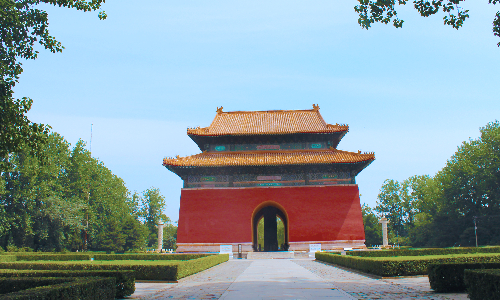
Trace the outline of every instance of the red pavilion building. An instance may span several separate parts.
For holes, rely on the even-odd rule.
[[[350,152],[338,150],[337,146],[342,138],[348,131],[348,125],[327,124],[323,119],[316,104],[312,110],[243,111],[223,112],[220,107],[210,127],[188,129],[187,134],[198,146],[203,153],[185,157],[165,158],[162,163],[166,168],[180,176],[184,182],[181,194],[177,240],[178,252],[218,252],[220,245],[233,244],[233,251],[237,251],[237,245],[241,244],[244,252],[257,250],[257,224],[264,217],[264,251],[278,250],[276,217],[283,219],[285,234],[285,248],[290,250],[307,251],[310,244],[322,244],[322,249],[365,248],[365,238],[358,189],[355,177],[376,158],[373,153]]]

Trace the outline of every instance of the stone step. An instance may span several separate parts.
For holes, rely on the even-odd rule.
[[[247,259],[293,259],[294,257],[294,252],[292,251],[278,251],[274,252],[248,252],[247,257]]]

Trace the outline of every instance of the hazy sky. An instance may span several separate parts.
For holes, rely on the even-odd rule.
[[[214,118],[217,106],[223,106],[225,111],[244,110],[311,109],[313,103],[319,104],[321,114],[328,123],[347,123],[351,128],[337,148],[348,151],[374,151],[377,159],[357,177],[362,201],[374,207],[378,192],[385,179],[403,180],[413,175],[436,174],[464,140],[478,137],[480,127],[500,117],[500,49],[495,45],[500,39],[492,35],[492,21],[500,6],[488,5],[486,0],[464,2],[464,8],[470,9],[470,17],[459,31],[443,25],[442,15],[422,19],[410,5],[400,8],[400,15],[405,21],[402,29],[379,24],[367,31],[357,25],[356,1],[152,1],[108,0],[104,7],[109,19],[100,22],[96,13],[87,13],[47,6],[51,33],[67,48],[61,54],[40,50],[39,60],[24,63],[24,72],[16,89],[16,97],[30,96],[35,101],[29,116],[33,121],[49,124],[74,145],[79,138],[89,142],[91,123],[93,127],[92,155],[102,161],[115,174],[124,179],[128,188],[140,192],[152,186],[159,188],[167,201],[166,214],[174,221],[178,219],[181,179],[162,166],[162,159],[167,156],[199,154],[197,146],[186,134],[186,127],[208,126]]]

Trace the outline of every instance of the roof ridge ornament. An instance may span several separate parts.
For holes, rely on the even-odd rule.
[[[317,104],[313,104],[313,110],[315,111],[319,111],[319,105]]]
[[[219,107],[221,108],[217,107],[217,113],[220,114],[223,112],[223,106]]]

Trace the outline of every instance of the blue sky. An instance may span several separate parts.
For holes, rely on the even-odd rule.
[[[500,117],[500,49],[495,45],[500,39],[492,35],[492,21],[500,6],[487,5],[487,1],[466,1],[462,6],[470,11],[470,17],[459,31],[443,25],[442,15],[422,19],[410,4],[399,8],[399,16],[406,21],[402,29],[380,24],[367,31],[357,25],[356,1],[150,1],[108,0],[104,7],[109,19],[100,22],[96,13],[84,13],[56,7],[42,6],[48,10],[51,32],[66,48],[63,53],[54,54],[40,49],[39,60],[25,62],[21,80],[15,89],[17,97],[29,96],[35,100],[29,116],[33,121],[49,124],[74,145],[78,139],[90,141],[90,124],[93,124],[92,154],[123,179],[130,190],[142,191],[153,186],[159,188],[167,202],[166,214],[174,221],[178,219],[181,180],[162,166],[162,159],[168,156],[197,154],[199,150],[186,134],[186,127],[208,126],[215,115],[216,107],[223,106],[225,111],[242,110],[308,109],[317,103],[327,123],[347,123],[351,128],[337,148],[349,151],[374,151],[377,159],[357,177],[362,202],[375,206],[377,195],[385,179],[403,180],[413,175],[433,175],[440,170],[462,142],[479,135],[479,128]]]

